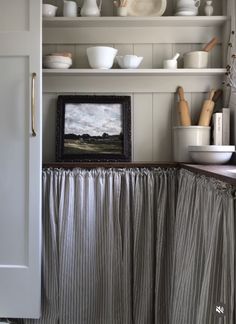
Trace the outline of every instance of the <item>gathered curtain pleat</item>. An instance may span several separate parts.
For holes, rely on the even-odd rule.
[[[76,169],[70,171],[46,169],[43,173],[43,247],[42,316],[40,320],[23,320],[28,324],[191,324],[205,324],[214,323],[216,314],[215,307],[219,302],[226,305],[226,324],[233,324],[234,292],[234,202],[230,186],[202,176],[197,176],[185,170],[169,169],[101,169],[92,170]]]

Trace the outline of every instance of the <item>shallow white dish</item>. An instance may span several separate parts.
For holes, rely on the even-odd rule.
[[[116,59],[120,67],[124,69],[134,69],[138,68],[138,67],[141,63],[143,59],[143,57],[139,57],[135,55],[126,55],[124,56],[117,56]]]
[[[167,0],[128,0],[127,9],[128,15],[131,16],[162,16],[164,13],[166,9],[167,4]]]
[[[94,46],[96,47],[91,47],[87,48],[87,54],[90,67],[94,69],[110,69],[113,65],[115,57],[118,51],[115,49],[111,47],[101,46]]]
[[[231,158],[232,154],[235,150],[235,146],[231,145],[226,146],[224,145],[220,146],[216,145],[205,145],[203,146],[189,146],[188,150],[191,158],[193,162],[200,164],[224,164],[228,162]]]

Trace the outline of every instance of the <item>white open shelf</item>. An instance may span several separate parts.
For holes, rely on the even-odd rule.
[[[148,75],[159,76],[163,75],[174,76],[213,76],[222,75],[226,73],[226,69],[222,68],[211,68],[207,69],[178,69],[174,70],[162,69],[111,69],[107,70],[97,69],[43,69],[43,74],[48,76],[53,75],[51,76],[58,75],[63,76],[84,75],[111,76],[116,76],[114,75],[125,76],[132,76],[130,75],[139,76],[144,76]]]
[[[207,27],[222,26],[229,18],[225,16],[196,16],[192,17],[186,16],[173,16],[151,17],[115,17],[79,17],[71,18],[63,17],[43,18],[43,27],[50,28],[57,28],[90,27],[152,27],[161,27],[165,26],[176,27],[186,26]]]

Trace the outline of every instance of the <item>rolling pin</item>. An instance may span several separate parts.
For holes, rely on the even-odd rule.
[[[201,126],[209,126],[210,124],[211,119],[213,112],[215,104],[215,103],[213,100],[213,98],[215,94],[215,90],[212,90],[210,93],[209,99],[205,100],[203,104],[198,125]]]
[[[180,118],[180,122],[181,126],[190,126],[191,124],[191,120],[190,116],[188,103],[185,99],[184,95],[184,91],[182,87],[178,87],[178,90],[177,90],[180,100],[179,99],[178,109]]]
[[[219,40],[215,37],[207,44],[206,45],[203,49],[203,51],[208,52],[209,52],[217,45],[218,41]]]

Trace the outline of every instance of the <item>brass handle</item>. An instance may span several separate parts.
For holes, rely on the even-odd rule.
[[[35,74],[37,73],[32,73],[31,91],[31,122],[32,136],[35,137],[37,135],[35,129],[35,80],[37,75]]]

